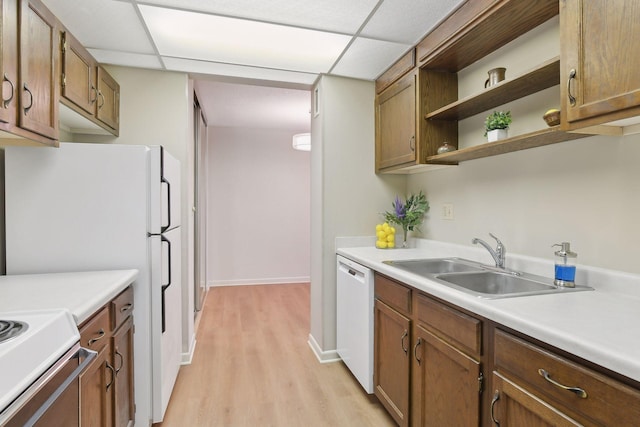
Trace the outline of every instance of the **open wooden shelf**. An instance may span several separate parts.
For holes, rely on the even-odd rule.
[[[506,79],[480,93],[466,97],[426,114],[424,119],[431,120],[461,120],[498,106],[537,92],[556,85],[560,84],[560,61],[558,56],[541,64],[535,68],[512,79]]]
[[[449,165],[465,161],[502,154],[571,140],[583,138],[590,135],[570,133],[559,130],[559,126],[555,126],[550,128],[521,135],[494,142],[487,143],[442,154],[426,157],[427,164],[436,164]]]

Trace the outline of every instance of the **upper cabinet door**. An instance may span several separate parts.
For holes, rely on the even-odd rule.
[[[0,77],[2,81],[0,88],[1,99],[0,104],[0,122],[16,124],[17,102],[18,68],[18,36],[17,21],[18,13],[16,0],[0,0],[0,5],[2,24],[1,30],[0,57]]]
[[[97,64],[95,60],[79,42],[79,41],[68,32],[62,32],[62,74],[61,95],[72,102],[85,111],[90,114],[95,114],[98,95],[96,80],[96,74]]]
[[[640,37],[640,3],[636,0],[601,1],[585,0],[560,0],[561,36],[561,83],[563,123],[565,128],[576,128],[576,122],[583,121],[582,125],[593,125],[623,118],[640,115],[640,57],[632,46]]]
[[[98,102],[96,115],[98,119],[114,130],[114,133],[117,137],[119,128],[119,110],[120,88],[118,84],[108,72],[103,68],[99,65],[97,73],[98,87]]]
[[[416,72],[411,72],[378,95],[376,103],[376,171],[403,164],[416,162],[416,148],[417,138],[416,131],[417,99],[416,80],[417,76]]]
[[[58,103],[56,74],[56,66],[58,47],[58,37],[55,16],[48,11],[38,0],[21,0],[20,13],[20,69],[21,81],[19,89],[20,97],[20,107],[19,114],[21,127],[54,140],[58,140]]]

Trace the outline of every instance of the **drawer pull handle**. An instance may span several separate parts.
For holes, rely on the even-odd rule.
[[[571,106],[575,106],[576,104],[576,99],[571,93],[571,81],[575,79],[576,75],[576,71],[575,69],[571,69],[569,75],[567,83],[567,92],[569,100],[569,102]]]
[[[500,422],[495,418],[494,413],[494,407],[497,401],[498,401],[500,397],[500,393],[497,389],[496,391],[491,402],[490,411],[491,419],[494,424],[499,427],[500,426]]]
[[[401,338],[401,345],[403,352],[404,350],[405,356],[408,352],[408,349],[409,348],[405,347],[405,338],[409,337],[408,336],[408,332],[409,331],[405,330]]]
[[[120,308],[120,312],[122,313],[128,311],[130,308],[131,310],[132,304],[130,303],[128,303],[126,304]]]
[[[88,342],[88,346],[90,346],[104,337],[106,334],[103,328],[102,327],[98,333],[98,336],[89,340]]]
[[[421,337],[420,339],[419,337],[414,347],[413,353],[414,351],[414,357],[419,365],[421,365],[421,360],[417,355],[417,350],[420,345],[421,347],[422,341]]]
[[[571,392],[575,394],[579,397],[585,399],[588,397],[586,391],[580,388],[576,387],[569,387],[559,383],[551,378],[548,372],[543,369],[539,369],[538,372],[545,380],[549,382],[555,386],[560,388]]]
[[[115,381],[116,377],[116,372],[114,368],[107,362],[105,362],[106,366],[111,372],[111,378],[110,382],[106,385],[106,391],[108,391]]]
[[[120,361],[120,366],[117,368],[115,368],[115,373],[117,376],[124,365],[124,359],[122,354],[116,349],[115,351],[115,355],[119,357]]]

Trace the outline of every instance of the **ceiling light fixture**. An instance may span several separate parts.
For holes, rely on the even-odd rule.
[[[292,145],[294,149],[302,151],[311,151],[311,146],[310,133],[302,133],[300,134],[293,135],[293,140]]]

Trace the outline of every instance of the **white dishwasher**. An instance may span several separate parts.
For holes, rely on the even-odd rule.
[[[337,352],[346,365],[363,387],[369,394],[373,393],[373,325],[374,288],[373,271],[338,254],[337,264]]]

